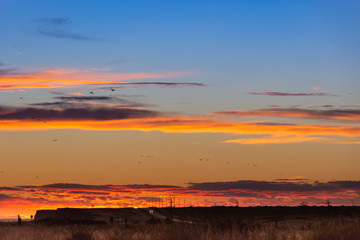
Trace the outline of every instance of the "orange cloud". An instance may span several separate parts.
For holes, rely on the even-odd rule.
[[[80,70],[51,69],[46,71],[38,72],[21,73],[15,72],[9,72],[0,76],[0,89],[12,89],[35,88],[61,88],[72,87],[82,85],[122,85],[128,84],[130,83],[121,81],[128,81],[138,79],[147,79],[172,78],[182,76],[196,75],[196,73],[188,72],[176,72],[154,73],[103,73]]]
[[[230,140],[226,142],[236,142],[246,144],[257,143],[275,143],[315,141],[319,141],[326,140],[327,135],[335,136],[360,137],[360,127],[350,126],[314,125],[297,125],[265,124],[257,122],[222,122],[215,119],[202,117],[172,117],[158,116],[146,117],[145,114],[143,118],[120,119],[108,120],[77,120],[35,119],[28,119],[18,120],[14,119],[0,120],[0,130],[12,130],[16,131],[31,130],[62,129],[102,130],[127,130],[150,131],[157,131],[177,133],[199,133],[203,132],[218,133],[243,134],[258,134],[259,138],[255,140],[247,139]],[[276,136],[269,138],[263,138],[264,133]],[[322,135],[315,137],[312,135]]]
[[[73,96],[84,96],[84,94],[79,92],[75,93],[68,93],[68,95]]]

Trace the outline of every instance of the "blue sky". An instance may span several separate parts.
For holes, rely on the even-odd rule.
[[[241,88],[246,91],[308,91],[310,87],[317,86],[326,90],[343,94],[350,91],[355,91],[359,74],[358,66],[359,58],[359,3],[355,1],[191,1],[105,1],[9,1],[2,1],[1,26],[3,34],[0,47],[2,54],[1,61],[8,66],[29,69],[50,67],[83,68],[110,68],[115,72],[136,72],[191,71],[200,73],[196,80],[222,88],[223,84]],[[56,23],[56,19],[63,20]]]

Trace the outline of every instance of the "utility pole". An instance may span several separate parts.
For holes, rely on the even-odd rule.
[[[172,201],[172,197],[170,194],[170,220],[172,221],[173,220],[172,207],[173,199]]]

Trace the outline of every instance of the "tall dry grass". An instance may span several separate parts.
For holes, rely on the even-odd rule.
[[[160,239],[169,240],[240,240],[360,240],[360,223],[358,219],[346,221],[317,221],[305,226],[300,223],[294,223],[284,224],[276,227],[272,222],[258,224],[248,223],[233,223],[227,224],[213,222],[192,224],[163,224],[147,225],[143,224],[126,228],[123,226],[105,225],[101,226],[89,225],[57,225],[49,226],[38,224],[25,224],[21,226],[9,224],[4,224],[0,225],[0,240],[162,240]]]

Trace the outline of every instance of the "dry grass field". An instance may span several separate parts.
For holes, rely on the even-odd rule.
[[[228,240],[300,240],[360,240],[360,223],[358,219],[332,219],[324,221],[317,221],[304,226],[300,221],[276,226],[272,223],[255,224],[242,224],[234,223],[229,225],[225,225],[221,223],[192,223],[194,224],[176,223],[145,224],[131,225],[126,228],[122,225],[85,225],[81,224],[61,225],[51,225],[31,223],[25,223],[20,226],[16,224],[4,223],[0,225],[0,240],[105,240],[158,240],[162,239],[175,240],[213,240],[217,239]]]
[[[127,215],[129,219],[126,226],[124,221],[110,221],[85,222],[48,220],[42,221],[23,222],[20,226],[15,222],[11,223],[0,223],[0,240],[159,240],[163,239],[168,240],[272,240],[360,240],[360,216],[358,207],[304,208],[262,207],[264,208],[188,208],[166,209],[155,209],[162,214],[168,216],[170,209],[175,221],[171,221],[167,219],[156,219],[150,215],[146,215],[144,209],[142,214],[138,213],[133,216]],[[125,209],[119,211],[128,214],[134,212]],[[141,215],[144,221],[139,221]],[[136,217],[131,221],[131,217]],[[185,222],[181,220],[189,220]]]

